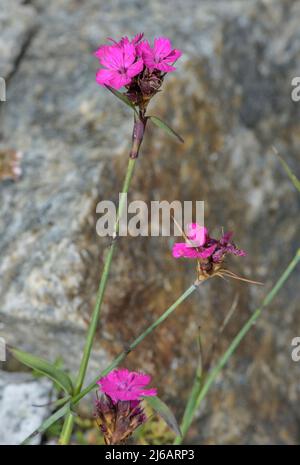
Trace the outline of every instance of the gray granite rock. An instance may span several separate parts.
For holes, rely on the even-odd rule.
[[[0,76],[6,79],[12,75],[18,62],[22,59],[23,52],[27,48],[34,33],[36,24],[36,11],[29,5],[24,5],[21,0],[1,0],[0,23],[1,34],[0,43]]]
[[[51,383],[44,379],[34,380],[29,374],[13,373],[7,373],[0,370],[0,445],[18,445],[30,434],[36,429],[50,412],[49,408],[44,404],[48,404],[50,399]],[[39,444],[41,439],[40,435],[33,439],[33,444]]]
[[[147,36],[167,34],[184,53],[176,72],[165,81],[163,93],[153,101],[151,112],[165,119],[183,135],[186,144],[180,145],[156,129],[149,127],[135,175],[131,199],[206,200],[206,224],[218,234],[221,226],[234,230],[237,243],[248,251],[248,258],[230,260],[233,271],[266,282],[263,289],[234,282],[209,282],[128,359],[128,366],[148,370],[155,375],[154,381],[170,404],[180,413],[191,384],[197,356],[195,337],[201,324],[205,347],[210,344],[235,295],[239,294],[239,310],[218,346],[218,354],[222,351],[288,263],[298,246],[299,198],[270,148],[274,144],[297,173],[299,156],[299,104],[290,101],[291,80],[300,70],[299,2],[290,0],[252,1],[203,1],[141,2],[137,1],[85,2],[55,0],[51,2],[34,1],[29,9],[36,8],[36,33],[24,48],[21,59],[12,58],[17,66],[8,86],[7,101],[1,108],[1,146],[23,151],[23,178],[17,183],[4,182],[0,187],[1,202],[0,223],[1,334],[11,343],[53,360],[61,354],[70,368],[77,367],[108,241],[97,238],[95,206],[100,199],[117,199],[126,165],[131,129],[130,111],[93,82],[97,64],[91,52],[108,36],[119,36],[144,31]],[[300,324],[297,302],[297,279],[294,275],[241,347],[227,371],[222,374],[190,436],[195,442],[242,443],[296,443],[299,408],[298,366],[290,359],[290,343]],[[173,260],[170,255],[172,240],[165,238],[121,239],[115,258],[91,365],[90,375],[105,365],[109,359],[169,305],[194,278],[193,264]]]

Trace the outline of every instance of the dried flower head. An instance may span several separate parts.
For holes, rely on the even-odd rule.
[[[233,232],[228,232],[222,235],[220,239],[211,238],[208,231],[205,227],[198,225],[197,223],[193,223],[188,225],[187,232],[185,236],[186,242],[175,243],[172,251],[173,257],[178,258],[182,257],[187,258],[197,259],[197,263],[198,277],[199,281],[206,279],[215,275],[221,276],[225,276],[242,280],[253,282],[239,277],[232,272],[222,267],[224,260],[227,254],[232,254],[238,256],[245,256],[246,252],[236,247],[236,246],[232,241]]]
[[[126,94],[130,101],[141,108],[145,108],[149,100],[159,91],[166,73],[176,70],[173,65],[181,55],[181,51],[172,48],[170,39],[164,37],[156,38],[152,48],[147,40],[143,40],[143,34],[139,33],[131,41],[125,36],[118,42],[113,39],[109,39],[111,42],[110,46],[106,44],[99,47],[95,54],[103,67],[97,71],[96,79],[99,84],[105,86],[109,86],[115,89],[119,89],[124,86],[126,87]]]
[[[98,425],[104,436],[105,444],[120,444],[124,443],[137,427],[144,423],[147,419],[141,404],[141,398],[145,396],[155,396],[157,392],[155,388],[149,389],[144,388],[151,382],[151,376],[141,373],[131,372],[126,369],[118,369],[112,371],[106,376],[100,379],[97,383],[100,387],[100,394],[96,402],[96,416]]]
[[[108,445],[119,444],[123,444],[138,427],[146,421],[146,417],[139,401],[119,401],[114,403],[110,397],[105,394],[101,394],[97,399],[95,413],[97,423],[104,437],[105,443]]]

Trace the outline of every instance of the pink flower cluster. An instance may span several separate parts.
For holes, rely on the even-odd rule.
[[[131,372],[126,369],[115,369],[106,376],[100,379],[97,383],[100,387],[101,395],[96,402],[96,416],[98,425],[104,436],[105,444],[123,444],[131,434],[141,425],[146,422],[147,418],[144,412],[141,402],[143,396],[156,396],[157,392],[155,388],[149,389],[145,389],[151,380],[151,376],[141,373]]]
[[[238,248],[231,241],[233,233],[231,232],[226,233],[218,240],[210,237],[206,227],[200,226],[196,223],[188,224],[188,229],[186,237],[186,242],[182,243],[175,243],[172,250],[173,257],[177,258],[181,257],[197,259],[209,259],[214,263],[220,263],[228,252],[229,253],[239,256],[245,256],[246,252]]]
[[[151,47],[148,41],[143,39],[143,34],[139,33],[131,40],[124,36],[119,42],[109,39],[112,43],[109,45],[102,45],[94,54],[99,60],[103,68],[99,69],[96,76],[97,83],[104,86],[107,85],[119,90],[122,86],[128,86],[132,83],[133,79],[145,72],[150,73],[155,72],[160,74],[170,72],[175,70],[173,64],[181,55],[180,51],[176,49],[172,49],[171,42],[168,38],[162,37],[155,39],[153,47]]]
[[[100,387],[102,392],[111,398],[114,403],[121,401],[135,401],[140,400],[142,396],[156,396],[157,392],[156,388],[148,389],[144,388],[151,382],[151,376],[141,373],[135,372],[131,372],[126,369],[115,369],[106,376],[100,379],[97,383]]]

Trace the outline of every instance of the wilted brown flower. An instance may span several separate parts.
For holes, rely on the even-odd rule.
[[[136,429],[146,421],[146,416],[141,406],[141,401],[118,401],[115,404],[109,396],[105,394],[101,394],[101,397],[96,400],[96,410],[95,414],[97,423],[104,437],[105,444],[110,445],[124,444],[126,441]]]

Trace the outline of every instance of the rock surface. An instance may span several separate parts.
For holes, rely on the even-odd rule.
[[[49,403],[50,397],[51,383],[46,380],[32,380],[31,374],[11,373],[6,373],[0,370],[0,445],[18,445],[30,434],[36,429],[50,412],[48,406],[37,407],[34,405],[43,405]],[[41,439],[40,435],[33,439],[33,444],[39,444]]]
[[[16,66],[22,58],[23,53],[29,45],[30,41],[34,34],[35,28],[35,22],[36,14],[35,9],[28,5],[25,6],[21,0],[1,0],[0,22],[1,26],[0,51],[0,76],[5,79],[9,79],[14,72]]]
[[[238,310],[217,346],[217,355],[221,353],[289,262],[298,247],[299,198],[271,149],[274,144],[297,173],[300,147],[299,104],[291,101],[291,80],[300,70],[299,2],[290,0],[241,1],[196,1],[108,2],[92,0],[83,3],[76,0],[46,2],[35,0],[29,6],[11,0],[6,11],[13,33],[7,40],[11,47],[0,73],[8,76],[7,102],[1,105],[1,147],[24,151],[23,176],[19,183],[5,182],[1,183],[0,242],[0,335],[19,347],[52,359],[61,354],[70,368],[77,367],[108,241],[96,236],[96,203],[102,199],[117,200],[126,165],[131,129],[131,116],[127,108],[94,83],[97,64],[91,52],[107,37],[133,34],[142,29],[148,37],[167,34],[184,53],[176,72],[166,80],[163,92],[153,102],[151,111],[167,121],[183,135],[186,144],[178,144],[156,128],[149,127],[133,182],[131,199],[158,200],[205,200],[206,224],[217,234],[221,227],[234,230],[237,244],[248,251],[247,258],[230,260],[230,267],[236,272],[264,282],[264,289],[235,282],[211,281],[204,286],[127,359],[127,367],[142,368],[152,373],[162,395],[180,416],[191,385],[198,355],[196,341],[199,324],[202,328],[204,348],[210,345],[235,296],[239,296]],[[290,359],[290,343],[299,330],[300,320],[297,301],[297,277],[295,273],[241,346],[209,395],[188,440],[200,443],[296,443],[298,439],[299,397],[299,366]],[[115,257],[90,371],[91,376],[169,305],[194,279],[194,264],[171,259],[172,238],[126,238],[121,240]],[[15,8],[28,20],[19,24]]]

